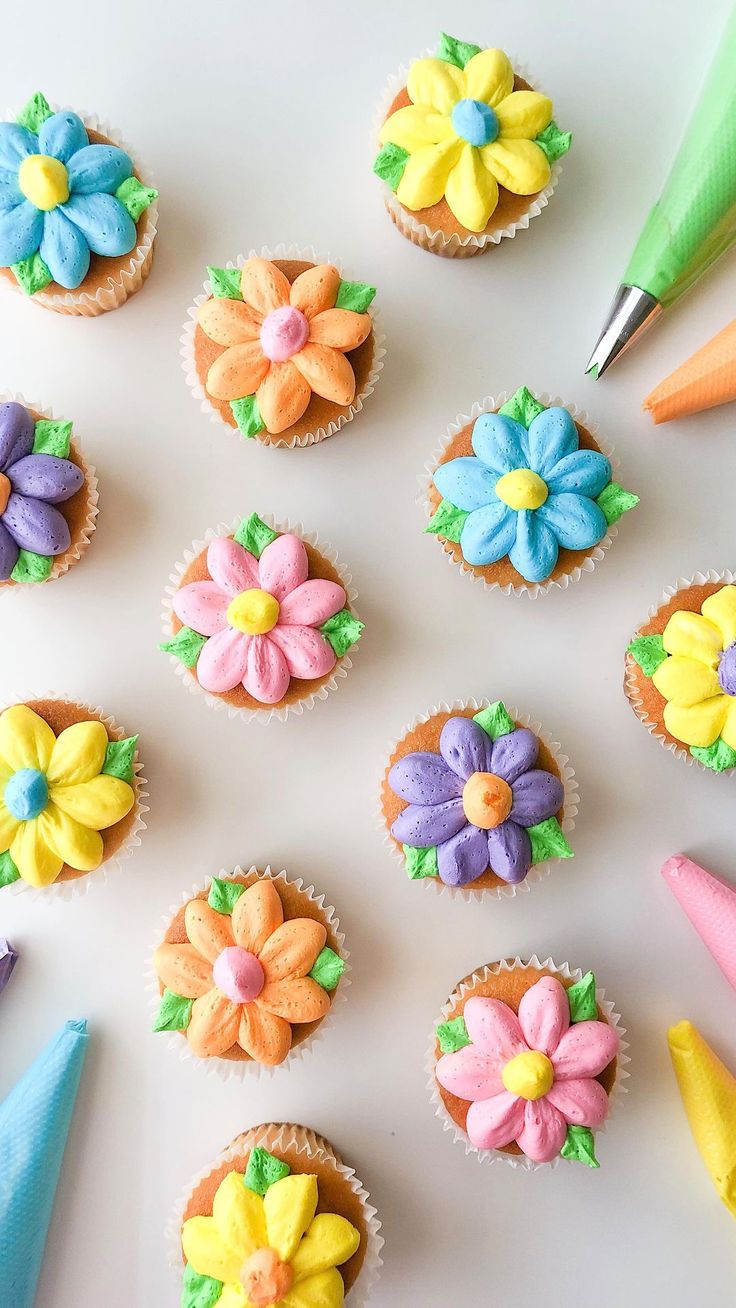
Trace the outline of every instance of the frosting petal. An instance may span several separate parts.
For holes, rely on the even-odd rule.
[[[0,213],[0,264],[5,267],[28,258],[38,250],[44,233],[44,216],[27,199],[15,206]]]
[[[439,743],[440,753],[450,768],[465,782],[473,772],[490,771],[492,744],[486,732],[472,718],[460,717],[450,717],[442,728]]]
[[[186,998],[196,999],[207,993],[213,985],[211,964],[190,944],[174,944],[164,943],[157,948],[154,955],[154,964],[158,977],[165,987]]]
[[[561,1113],[567,1122],[593,1129],[599,1127],[606,1119],[609,1109],[608,1095],[603,1087],[598,1081],[588,1078],[556,1080],[547,1095],[548,1101]]]
[[[93,194],[73,194],[59,209],[83,234],[92,253],[108,257],[116,257],[129,252],[134,248],[137,238],[136,226],[123,204],[113,195],[98,192]]]
[[[108,743],[108,734],[101,721],[76,722],[62,731],[55,740],[47,773],[48,785],[74,785],[90,780],[102,771]]]
[[[210,637],[200,653],[196,666],[196,674],[200,685],[206,690],[216,694],[227,693],[244,680],[247,670],[249,649],[253,638],[234,628],[226,627]]]
[[[37,769],[45,773],[48,769],[56,739],[52,730],[45,720],[24,704],[17,704],[0,713],[0,758],[11,772],[26,768]]]
[[[0,519],[0,580],[6,580],[10,578],[19,556],[19,549]]]
[[[204,899],[193,899],[186,904],[184,918],[187,937],[196,950],[210,963],[214,963],[221,952],[235,944],[229,920],[226,915],[218,914]]]
[[[69,190],[73,195],[88,195],[99,192],[104,192],[112,195],[123,182],[132,175],[133,169],[129,156],[119,147],[101,144],[91,144],[77,150],[70,159],[67,167]]]
[[[197,321],[207,336],[216,343],[227,347],[259,340],[261,321],[253,309],[241,301],[213,296],[198,307],[197,314]]]
[[[476,456],[499,476],[518,468],[527,466],[527,431],[521,424],[510,418],[497,413],[481,414],[474,424],[472,436],[472,446]]]
[[[239,1282],[242,1263],[235,1252],[229,1251],[212,1217],[196,1216],[185,1221],[182,1228],[182,1247],[186,1259],[198,1275],[211,1277],[219,1281],[235,1283]]]
[[[713,667],[717,666],[722,648],[722,636],[718,627],[700,614],[678,609],[669,619],[662,636],[665,650],[672,655],[681,655],[698,660]]]
[[[86,238],[78,227],[67,218],[60,207],[45,214],[39,252],[56,282],[67,289],[75,289],[86,277],[90,262],[90,247]]]
[[[290,593],[307,580],[309,567],[306,549],[300,538],[290,533],[284,533],[271,542],[262,552],[259,562],[259,585],[282,603]]]
[[[81,487],[84,481],[84,474],[78,466],[69,460],[48,454],[28,454],[8,468],[7,474],[13,488],[18,493],[54,504],[66,501]]]
[[[473,1102],[490,1098],[502,1093],[504,1089],[498,1060],[480,1052],[470,1044],[453,1053],[446,1054],[439,1058],[435,1071],[437,1079],[442,1087],[458,1097]]]
[[[67,814],[83,825],[97,831],[113,826],[129,813],[135,801],[135,792],[128,783],[113,775],[98,775],[86,781],[72,785],[50,786],[50,799]]]
[[[607,521],[601,509],[593,500],[581,495],[570,493],[550,494],[546,501],[537,511],[538,516],[552,531],[563,548],[575,550],[588,548],[597,543],[605,536],[608,530]]]
[[[472,512],[466,520],[461,532],[460,544],[463,557],[474,566],[486,566],[496,562],[507,555],[513,546],[516,538],[516,518],[514,512],[501,501],[498,500]]]
[[[721,634],[724,649],[736,641],[736,585],[726,585],[703,601],[701,608],[701,614],[716,627]]]
[[[268,637],[282,653],[290,676],[308,680],[312,680],[326,675],[335,666],[336,656],[332,646],[313,626],[295,625],[279,625],[270,632]]]
[[[721,693],[720,683],[715,669],[697,659],[678,655],[674,655],[663,660],[652,676],[652,682],[661,695],[667,700],[680,707],[690,707]]]
[[[427,145],[435,144],[455,135],[449,115],[438,113],[427,106],[410,104],[395,111],[383,124],[379,133],[379,140],[382,145],[388,143],[394,144],[412,153]]]
[[[25,198],[17,185],[17,174],[0,168],[0,213],[6,212],[23,203]]]
[[[539,516],[539,511],[521,510],[517,513],[516,528],[516,540],[509,553],[511,563],[524,579],[532,583],[541,582],[549,578],[556,564],[559,550],[557,538],[552,530]]]
[[[355,395],[355,376],[349,361],[338,350],[309,341],[301,351],[293,356],[292,362],[307,382],[312,392],[327,400],[342,406],[350,405]]]
[[[500,129],[500,134],[504,140],[513,139],[521,139],[532,140],[549,125],[552,118],[553,108],[552,101],[540,93],[528,90],[511,91],[496,107],[496,113]]]
[[[582,1021],[572,1025],[562,1038],[551,1057],[556,1079],[561,1080],[597,1077],[607,1066],[615,1056],[619,1047],[619,1036],[614,1028],[602,1021]]]
[[[65,552],[69,547],[71,538],[68,524],[59,510],[41,500],[20,495],[12,491],[1,520],[17,545],[26,550],[48,556],[55,556]]]
[[[286,595],[280,609],[280,623],[318,626],[340,611],[345,605],[347,598],[344,588],[339,584],[323,579],[308,579]]]
[[[227,627],[227,611],[229,599],[214,581],[201,581],[186,585],[175,592],[172,603],[174,612],[181,622],[203,636],[213,636]]]
[[[207,554],[207,568],[213,580],[225,594],[233,598],[245,590],[260,587],[259,564],[255,557],[235,540],[227,537],[218,537],[209,543]]]
[[[326,311],[331,310],[335,304],[341,280],[340,272],[334,265],[320,264],[303,272],[295,279],[290,288],[289,301],[293,307],[299,309],[310,320]]]
[[[62,869],[63,861],[48,845],[44,839],[38,820],[21,822],[10,845],[10,855],[24,881],[36,887],[46,886],[54,882]]]
[[[445,190],[445,197],[450,208],[459,223],[472,231],[483,232],[498,203],[498,185],[495,177],[484,164],[480,151],[466,142],[462,148],[459,158],[450,172]]]
[[[532,195],[543,189],[550,181],[551,169],[546,154],[535,142],[521,139],[508,139],[504,137],[480,148],[478,152],[485,166],[501,186],[517,195]]]
[[[213,398],[227,402],[255,393],[268,374],[271,367],[263,352],[259,341],[251,340],[237,345],[232,345],[216,358],[210,367],[207,376],[207,391]]]
[[[38,145],[40,152],[51,156],[66,164],[73,155],[88,145],[88,134],[80,117],[72,111],[66,110],[56,113],[44,121],[38,131]]]
[[[721,730],[722,739],[732,748],[736,748],[736,704],[733,699],[727,711],[725,722]]]
[[[241,293],[245,302],[263,318],[276,309],[290,304],[290,285],[285,275],[271,261],[258,257],[254,257],[245,261],[241,274]]]
[[[405,755],[392,766],[388,775],[388,784],[394,792],[409,803],[423,806],[435,804],[462,797],[463,781],[438,754],[427,752],[416,752]]]
[[[218,1056],[224,1053],[237,1043],[241,1015],[239,1007],[214,987],[204,995],[194,1000],[189,1024],[186,1029],[186,1035],[193,1052],[198,1056],[204,1058]]]
[[[317,1178],[310,1174],[292,1173],[269,1186],[264,1197],[265,1218],[269,1246],[275,1250],[283,1261],[290,1262],[296,1252],[299,1241],[313,1220],[318,1200],[318,1187]]]
[[[552,773],[539,769],[531,769],[518,778],[512,785],[512,806],[508,818],[523,827],[533,826],[557,814],[562,807],[564,796],[564,788],[559,778]]]
[[[524,773],[534,766],[538,756],[539,742],[535,734],[527,728],[517,728],[493,741],[489,770],[511,785]]]
[[[99,866],[103,858],[103,843],[98,831],[90,829],[63,812],[55,803],[50,802],[38,818],[40,835],[50,850],[72,868],[85,872],[92,871]]]
[[[507,55],[500,49],[493,48],[480,51],[467,62],[464,69],[466,89],[465,93],[468,97],[480,100],[494,107],[509,96],[513,89],[514,79],[513,69]]]
[[[525,992],[519,1004],[518,1017],[523,1035],[530,1049],[540,1051],[548,1057],[552,1056],[562,1037],[570,1026],[570,1013],[566,990],[556,977],[544,976]]]
[[[30,413],[24,406],[13,401],[0,405],[0,470],[4,471],[10,466],[31,452],[35,435],[35,425]]]
[[[342,351],[350,351],[358,347],[369,335],[373,325],[371,316],[366,313],[359,313],[344,309],[332,308],[321,312],[312,318],[309,341]]]
[[[38,152],[38,138],[26,128],[17,123],[5,122],[0,124],[0,166],[16,172],[23,159]]]
[[[612,470],[610,462],[604,455],[597,451],[585,449],[579,449],[563,457],[552,469],[546,479],[550,496],[567,492],[571,492],[595,499],[612,479]]]
[[[525,878],[531,865],[531,845],[526,831],[516,823],[508,819],[499,826],[488,831],[488,843],[489,863],[494,873],[503,880],[511,884],[516,884]]]
[[[218,1308],[248,1308],[248,1301],[244,1290],[236,1284],[229,1284],[224,1286],[221,1294],[217,1301]]]
[[[516,1136],[517,1142],[527,1157],[538,1163],[549,1162],[559,1154],[567,1134],[567,1124],[563,1116],[546,1096],[535,1101],[530,1100],[525,1102],[523,1127]]]
[[[433,475],[435,485],[442,496],[460,509],[470,512],[488,506],[498,511],[499,518],[504,514],[506,507],[496,496],[495,488],[498,478],[497,473],[475,456],[463,456],[438,465]]]
[[[262,947],[259,958],[267,983],[306,976],[311,969],[327,938],[326,928],[320,922],[305,918],[289,920],[276,928]]]
[[[11,844],[20,824],[18,819],[13,816],[7,808],[0,798],[0,852],[4,853],[9,849]],[[7,778],[4,772],[3,779],[3,787]]]
[[[241,1173],[232,1170],[222,1180],[214,1196],[212,1207],[212,1217],[225,1245],[244,1261],[257,1249],[264,1247],[267,1242],[263,1198],[244,1185]]]
[[[579,439],[575,423],[568,410],[560,406],[553,406],[542,411],[533,419],[528,430],[529,467],[544,479],[551,475],[563,459],[578,451]]]
[[[466,1127],[469,1138],[477,1148],[486,1149],[502,1148],[516,1139],[522,1128],[524,1116],[524,1101],[504,1090],[491,1098],[472,1103],[468,1110]]]
[[[456,103],[465,93],[465,78],[462,71],[448,62],[435,58],[421,58],[411,64],[407,78],[407,91],[413,104],[426,106],[443,115],[448,115]]]
[[[443,803],[426,807],[410,805],[401,812],[392,824],[391,833],[398,842],[414,847],[421,848],[437,845],[458,833],[467,822],[463,808],[461,799],[454,799]]]
[[[302,976],[266,983],[256,1002],[261,1007],[291,1023],[302,1023],[316,1021],[325,1016],[330,1006],[329,994],[314,980],[307,976]]]
[[[441,880],[447,885],[466,885],[478,878],[488,869],[489,864],[487,840],[483,831],[469,823],[454,836],[439,845],[437,851],[438,872]]]
[[[259,411],[269,433],[278,434],[292,426],[303,416],[310,403],[312,391],[299,369],[294,366],[293,359],[271,364],[269,370],[257,390],[257,400]]]
[[[396,194],[398,201],[413,211],[436,204],[443,198],[450,173],[459,158],[463,144],[458,138],[449,138],[434,145],[424,146],[408,157]]]
[[[270,936],[283,922],[283,907],[277,891],[269,879],[262,879],[249,886],[238,899],[233,909],[231,921],[235,942],[239,947],[258,955]]]
[[[686,744],[706,749],[717,740],[725,726],[733,700],[725,694],[715,696],[691,707],[680,707],[672,703],[665,704],[663,715],[665,726],[672,736]]]
[[[268,1066],[275,1066],[282,1063],[290,1051],[292,1040],[291,1026],[288,1022],[254,1003],[249,1003],[242,1008],[237,1041],[247,1054],[259,1063]]]
[[[251,638],[248,649],[246,670],[243,679],[243,684],[248,693],[261,703],[274,704],[282,699],[288,688],[290,677],[286,660],[282,652],[269,637],[256,635]]]
[[[527,1049],[518,1017],[508,1005],[498,1000],[481,996],[471,996],[466,1002],[463,1012],[469,1036],[474,1046],[500,1065]]]
[[[357,1250],[360,1244],[360,1234],[347,1219],[337,1214],[325,1212],[316,1215],[300,1242],[291,1263],[295,1283],[345,1263]]]

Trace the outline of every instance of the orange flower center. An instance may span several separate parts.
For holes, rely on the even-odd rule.
[[[493,829],[506,820],[511,809],[513,800],[511,788],[502,778],[493,773],[477,772],[472,774],[465,784],[462,796],[464,812],[469,822],[482,829]]]
[[[241,1274],[241,1283],[248,1302],[256,1308],[267,1308],[278,1303],[288,1294],[293,1282],[293,1273],[291,1267],[280,1259],[272,1248],[262,1248],[255,1251],[244,1264]]]
[[[0,473],[0,515],[5,511],[12,489],[10,481],[4,474]]]

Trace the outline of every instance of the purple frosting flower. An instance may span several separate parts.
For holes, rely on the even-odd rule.
[[[526,829],[555,815],[563,805],[564,789],[558,776],[535,767],[540,743],[532,731],[520,727],[494,741],[474,720],[464,717],[449,718],[442,730],[439,743],[440,754],[419,751],[402,757],[390,770],[388,782],[394,792],[409,803],[392,824],[391,833],[400,843],[417,848],[436,846],[439,876],[448,885],[467,885],[490,868],[505,882],[518,883],[526,877],[531,864],[531,843]],[[488,830],[469,822],[463,803],[463,790],[474,773],[494,774],[511,788],[511,805],[507,818]]]
[[[35,423],[29,411],[17,402],[0,404],[0,581],[10,579],[21,549],[45,556],[56,556],[67,550],[71,541],[68,523],[55,505],[68,499],[83,485],[84,473],[70,460],[47,454],[32,452],[35,434]]]

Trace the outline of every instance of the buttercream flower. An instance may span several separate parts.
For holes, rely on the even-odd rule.
[[[329,580],[308,578],[309,564],[305,546],[299,538],[286,532],[267,544],[259,559],[231,538],[214,539],[207,549],[207,566],[211,580],[191,583],[174,592],[173,609],[179,620],[207,639],[197,660],[197,676],[201,687],[214,693],[225,693],[240,684],[260,703],[273,704],[283,699],[292,677],[311,680],[326,676],[336,664],[336,653],[317,627],[339,612],[347,602],[344,588]]]
[[[519,1004],[518,1015],[505,1003],[494,998],[471,996],[462,1011],[471,1044],[439,1058],[436,1067],[437,1080],[444,1089],[470,1103],[466,1128],[469,1139],[478,1149],[500,1149],[515,1141],[527,1157],[538,1163],[549,1162],[560,1153],[567,1136],[568,1125],[593,1129],[600,1126],[608,1115],[608,1094],[597,1078],[615,1057],[620,1043],[616,1030],[603,1021],[591,1020],[571,1023],[566,989],[556,977],[546,976],[525,992]]]
[[[240,284],[242,300],[214,296],[201,305],[196,313],[200,327],[211,340],[225,348],[207,371],[206,389],[214,399],[230,402],[255,394],[259,414],[269,433],[278,434],[299,421],[314,394],[343,407],[351,404],[355,394],[355,375],[345,353],[354,350],[368,338],[373,326],[371,315],[334,307],[342,278],[337,268],[324,263],[304,271],[290,284],[284,273],[272,262],[263,258],[250,258],[243,265]]]
[[[156,950],[154,962],[161,983],[175,994],[194,1001],[185,1034],[195,1055],[205,1058],[219,1056],[238,1045],[256,1062],[276,1066],[286,1058],[292,1043],[292,1024],[319,1021],[331,1007],[328,993],[308,974],[325,944],[327,933],[323,924],[309,918],[293,918],[286,921],[280,897],[270,880],[262,879],[249,886],[236,901],[231,916],[214,910],[204,899],[194,898],[187,903],[184,915],[187,942],[182,944],[165,943]]]
[[[32,416],[24,406],[12,402],[0,405],[0,582],[9,579],[18,560],[20,548],[43,556],[55,556],[65,552],[70,545],[70,531],[67,522],[55,505],[68,500],[84,483],[83,471],[70,460],[43,453],[33,453],[35,426]]]
[[[245,1185],[243,1174],[232,1170],[222,1180],[213,1199],[212,1216],[189,1217],[182,1227],[182,1244],[185,1257],[196,1273],[222,1283],[222,1293],[217,1300],[218,1308],[325,1308],[341,1308],[344,1301],[344,1282],[337,1268],[351,1258],[360,1245],[360,1233],[346,1218],[331,1212],[316,1213],[319,1196],[317,1177],[307,1174],[291,1174],[269,1185],[263,1198]]]
[[[490,869],[505,882],[516,883],[525,878],[531,865],[532,851],[527,829],[556,815],[563,805],[564,791],[561,780],[550,772],[535,768],[540,742],[528,728],[517,728],[493,740],[476,721],[461,716],[449,718],[441,730],[438,753],[420,752],[406,754],[391,767],[387,782],[395,793],[408,802],[390,827],[396,841],[414,848],[437,847],[437,869],[442,880],[451,885],[467,885]]]
[[[703,601],[700,613],[682,610],[672,613],[661,638],[668,655],[652,675],[652,682],[667,702],[664,709],[664,723],[671,735],[690,746],[707,748],[721,737],[731,749],[736,749],[736,586],[726,585]]]
[[[124,780],[102,772],[109,741],[106,729],[100,721],[76,722],[56,736],[46,721],[26,705],[16,705],[0,713],[0,853],[8,852],[21,878],[33,886],[46,886],[56,880],[64,865],[85,873],[96,869],[103,860],[103,842],[99,832],[114,825],[128,814],[136,800],[133,788]]]

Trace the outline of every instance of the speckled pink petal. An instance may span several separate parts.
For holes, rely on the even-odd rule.
[[[269,633],[271,641],[283,652],[290,675],[296,677],[309,680],[318,678],[330,672],[336,663],[336,655],[329,643],[317,630],[309,626],[284,626],[280,624]]]
[[[527,1157],[538,1163],[550,1162],[558,1155],[565,1141],[567,1133],[567,1124],[562,1113],[550,1103],[548,1097],[543,1097],[535,1101],[531,1100],[525,1102],[523,1126],[516,1136],[517,1142]]]
[[[201,635],[210,637],[221,631],[227,626],[226,613],[229,602],[229,598],[214,581],[202,581],[189,584],[179,589],[173,597],[172,605],[174,612],[181,622]]]
[[[560,1041],[551,1059],[556,1079],[566,1080],[581,1078],[593,1078],[599,1075],[617,1053],[619,1045],[619,1037],[614,1028],[601,1021],[583,1021],[572,1025]]]
[[[491,998],[473,995],[466,1003],[463,1012],[469,1036],[473,1044],[482,1052],[497,1062],[502,1064],[518,1054],[527,1050],[528,1046],[524,1040],[518,1018],[511,1008],[501,1001]]]
[[[562,1114],[568,1123],[593,1128],[600,1126],[606,1119],[609,1109],[609,1100],[606,1091],[598,1081],[588,1078],[579,1078],[555,1082],[548,1093],[547,1098]]]
[[[280,603],[294,590],[306,580],[308,575],[308,560],[305,546],[299,538],[291,534],[283,534],[270,543],[264,550],[259,561],[259,586],[274,595]]]
[[[504,1088],[497,1061],[481,1053],[472,1044],[452,1053],[448,1053],[440,1057],[436,1065],[435,1074],[440,1085],[451,1093],[465,1100],[476,1101],[490,1098],[502,1092]]]
[[[286,624],[300,624],[310,626],[318,626],[337,613],[346,605],[346,593],[342,586],[324,579],[312,579],[304,582],[286,596],[281,606],[280,621]]]
[[[231,538],[219,537],[210,543],[207,552],[207,566],[211,576],[220,588],[231,598],[246,590],[260,587],[258,563],[254,556]]]
[[[284,655],[268,636],[259,635],[251,638],[248,651],[247,665],[243,678],[243,684],[248,693],[263,704],[273,704],[282,699],[289,685],[290,675]]]
[[[518,1016],[523,1035],[531,1049],[540,1051],[550,1058],[569,1026],[569,1005],[565,988],[556,977],[545,976],[526,991],[519,1004]]]
[[[524,1116],[524,1101],[504,1090],[491,1098],[473,1103],[468,1110],[466,1127],[469,1138],[476,1147],[482,1149],[500,1148],[515,1140],[523,1126]]]
[[[196,666],[196,673],[200,684],[205,690],[220,694],[231,690],[242,681],[247,664],[248,648],[252,638],[233,628],[228,628],[211,637],[204,646],[199,656]]]

